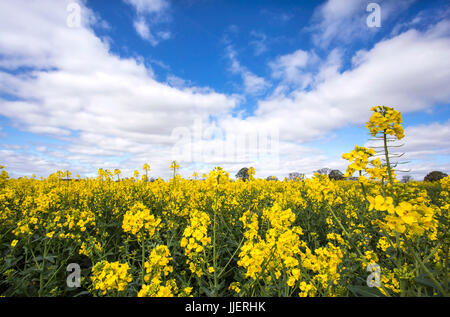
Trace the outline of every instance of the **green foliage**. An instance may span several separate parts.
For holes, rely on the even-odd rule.
[[[432,182],[441,180],[441,179],[446,177],[447,175],[447,174],[440,171],[433,171],[431,172],[425,176],[424,181]]]
[[[243,181],[247,181],[249,178],[249,174],[248,170],[250,170],[246,167],[244,167],[240,169],[236,175],[236,178],[239,178],[243,180]]]
[[[331,170],[331,171],[328,176],[329,176],[330,179],[335,180],[340,180],[344,179],[344,174],[338,170]]]

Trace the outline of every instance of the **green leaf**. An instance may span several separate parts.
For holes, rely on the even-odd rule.
[[[415,282],[424,286],[431,288],[436,292],[439,294],[440,294],[440,292],[434,283],[429,279],[424,276],[427,276],[423,274],[415,278]],[[441,283],[441,284],[444,288],[446,286]]]
[[[18,263],[19,261],[23,259],[23,256],[18,256],[20,257],[10,257],[6,258],[5,263],[7,268],[12,267]]]
[[[436,288],[432,281],[426,278],[423,275],[415,278],[415,282],[420,284],[424,286],[430,287],[435,289]]]
[[[44,257],[42,256],[38,256],[36,257],[36,261],[38,261],[38,262],[43,260],[44,258],[47,262],[48,261],[52,263],[55,263],[55,259],[56,257],[52,255],[49,255]]]
[[[77,297],[85,295],[89,295],[90,294],[89,291],[82,291],[77,294],[72,297]]]
[[[355,285],[353,286],[348,286],[348,290],[352,292],[355,296],[372,297],[384,297],[384,296],[377,288],[373,287],[373,288],[367,286],[363,286]]]
[[[207,295],[205,296],[212,297],[213,295],[213,291],[210,290],[203,286],[200,287],[200,288],[202,291],[203,292]]]

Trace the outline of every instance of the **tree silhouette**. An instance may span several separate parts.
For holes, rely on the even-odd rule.
[[[424,181],[430,181],[428,182],[438,181],[443,178],[447,176],[447,174],[440,171],[433,171],[431,172],[425,176]]]
[[[244,181],[247,181],[249,178],[248,168],[246,167],[242,167],[244,168],[241,168],[235,176],[237,177],[235,178],[240,178]]]
[[[344,179],[344,175],[341,171],[337,170],[331,170],[329,174],[328,175],[330,179],[336,180],[340,180]]]

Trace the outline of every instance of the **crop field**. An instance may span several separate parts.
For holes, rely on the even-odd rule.
[[[233,179],[219,166],[203,177],[182,178],[176,173],[180,167],[174,161],[171,165],[174,177],[168,180],[147,181],[151,165],[146,165],[132,177],[121,177],[120,170],[99,170],[98,177],[68,180],[71,172],[58,172],[40,180],[31,178],[11,179],[3,167],[0,182],[0,295],[5,296],[226,296],[296,296],[445,296],[449,294],[449,205],[450,176],[434,182],[398,182],[394,166],[390,165],[388,139],[403,139],[402,119],[399,112],[387,107],[376,107],[367,125],[370,133],[386,145],[381,152],[359,146],[342,156],[349,161],[346,177],[357,175],[358,180],[334,180],[319,174],[307,179],[274,181],[255,178],[255,169],[249,169],[248,179]]]

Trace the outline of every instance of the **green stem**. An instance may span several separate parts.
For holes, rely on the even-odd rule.
[[[45,239],[44,246],[44,251],[42,261],[42,268],[40,269],[39,286],[38,296],[40,297],[42,296],[43,286],[43,278],[45,267],[45,259],[47,255],[47,239]]]
[[[44,286],[43,288],[46,288],[48,285],[53,279],[56,275],[58,273],[59,273],[62,268],[66,266],[65,265],[69,259],[73,256],[73,252],[69,255],[70,256],[66,258],[57,270],[55,270],[55,271],[47,282]]]
[[[230,258],[222,270],[218,275],[218,278],[220,278],[225,270],[226,270],[227,267],[230,263],[236,254],[237,252],[240,248],[245,238],[243,237],[240,242],[238,246],[231,257]]]
[[[424,258],[424,262],[428,262],[431,257],[437,252],[442,242],[443,241],[439,241],[437,245],[433,248],[429,255],[426,255],[428,256]]]
[[[448,292],[448,284],[449,286],[448,280],[449,276],[448,271],[448,257],[449,245],[447,242],[445,246],[444,257],[444,261],[443,265],[445,274],[445,279],[444,281],[446,289],[446,292]]]
[[[217,266],[216,259],[216,221],[217,197],[217,193],[216,191],[216,196],[214,210],[213,209],[214,214],[213,225],[213,258],[214,278],[214,295],[216,295],[217,287],[217,274],[216,270]]]
[[[366,201],[367,201],[367,193],[364,185],[360,180],[361,187]],[[359,175],[362,176],[362,172],[360,171],[359,170]]]
[[[387,138],[386,133],[387,132],[383,131],[383,140],[384,144],[385,156],[387,167],[389,179],[390,187],[391,194],[395,202],[398,203],[397,199],[394,195],[394,186],[393,182],[392,171],[389,158],[388,148],[387,143]]]
[[[340,221],[337,217],[334,212],[328,204],[328,207],[333,217],[338,223],[339,227],[340,226],[344,233],[347,237],[349,239],[349,243],[351,243],[361,257],[363,257],[363,255],[359,249],[359,248],[352,244],[354,243],[350,242],[351,236],[344,227]]]
[[[142,253],[141,258],[141,274],[142,284],[145,284],[145,278],[144,280],[145,274],[145,239],[143,239],[141,246]]]
[[[435,279],[433,275],[428,269],[420,258],[414,250],[412,250],[412,252],[415,258],[419,263],[422,268],[433,283],[439,291],[445,297],[447,297],[448,296],[444,289],[443,289],[441,284]]]
[[[389,181],[391,184],[392,187],[393,185],[393,181],[391,168],[389,158],[387,143],[387,136],[384,130],[383,135],[383,139],[385,154],[385,156],[387,167],[389,179]]]

